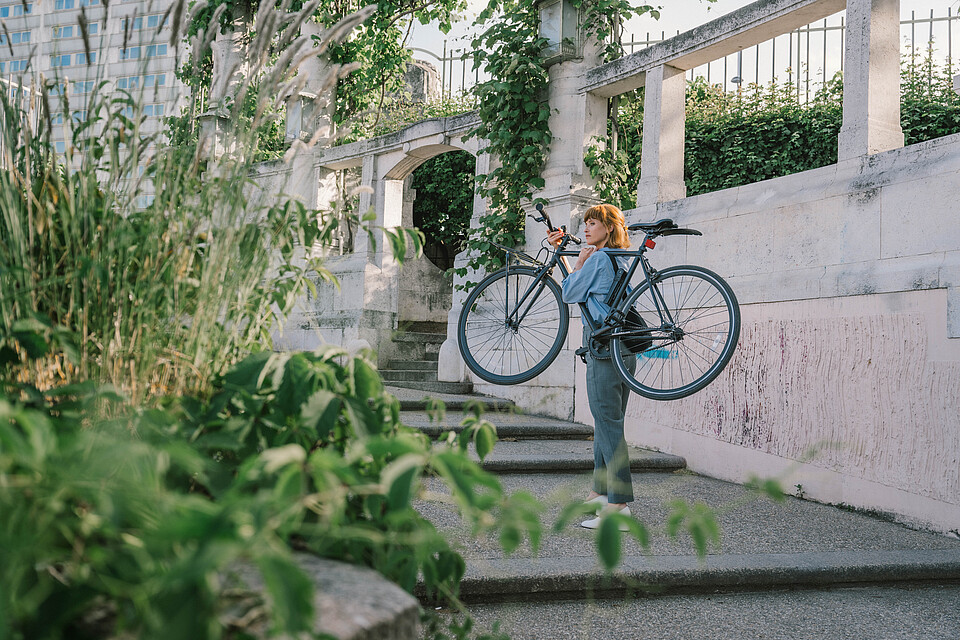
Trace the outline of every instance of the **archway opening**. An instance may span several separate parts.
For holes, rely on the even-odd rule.
[[[476,158],[468,151],[456,150],[435,156],[421,164],[413,173],[411,187],[415,189],[416,197],[413,203],[413,224],[425,234],[424,255],[443,272],[453,267],[455,256],[462,250],[468,234],[473,210]]]

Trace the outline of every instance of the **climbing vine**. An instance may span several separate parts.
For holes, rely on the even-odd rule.
[[[478,175],[478,193],[489,201],[488,213],[482,217],[467,242],[471,259],[467,266],[456,271],[462,278],[470,269],[491,270],[502,265],[502,256],[490,243],[513,246],[523,241],[524,203],[533,200],[534,190],[543,188],[542,170],[548,154],[552,136],[549,127],[550,106],[545,102],[548,78],[543,51],[548,42],[539,36],[539,14],[533,3],[516,0],[492,0],[478,18],[480,24],[492,23],[472,42],[475,68],[484,67],[491,78],[474,88],[479,102],[478,114],[481,122],[473,134],[489,143],[480,151],[496,157],[496,165],[489,173]],[[646,13],[658,18],[660,14],[650,5],[634,6],[627,0],[574,0],[574,4],[582,12],[584,36],[595,38],[601,43],[601,53],[607,60],[621,56],[620,37],[622,21]]]
[[[466,275],[469,269],[492,270],[502,265],[502,256],[491,243],[514,246],[522,241],[524,216],[522,202],[531,199],[533,190],[543,188],[544,182],[540,174],[552,140],[548,122],[550,111],[545,95],[548,78],[542,53],[546,41],[538,34],[538,13],[531,3],[520,0],[492,0],[478,18],[478,23],[488,22],[496,11],[498,18],[472,42],[474,68],[484,67],[491,77],[474,88],[478,101],[478,113],[481,124],[470,134],[488,142],[479,152],[490,154],[497,163],[488,173],[478,175],[478,193],[488,201],[488,210],[465,243],[471,257],[469,265],[454,272],[461,277]]]

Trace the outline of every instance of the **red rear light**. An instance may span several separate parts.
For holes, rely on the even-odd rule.
[[[653,240],[649,238],[645,240],[644,246],[649,249],[651,249],[655,248],[656,244]]]

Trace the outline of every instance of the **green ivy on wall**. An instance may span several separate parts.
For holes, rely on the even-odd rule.
[[[492,0],[477,20],[483,24],[499,11],[498,18],[472,43],[475,68],[485,67],[491,78],[473,89],[479,102],[477,113],[482,123],[470,134],[488,142],[479,152],[491,154],[497,163],[488,174],[477,175],[479,195],[487,199],[488,209],[465,243],[471,257],[467,268],[456,269],[456,275],[465,276],[469,269],[492,270],[502,265],[502,255],[491,243],[514,246],[522,242],[524,217],[522,202],[531,200],[533,191],[545,186],[541,173],[552,139],[548,124],[550,110],[545,98],[548,77],[542,52],[547,41],[538,34],[539,16],[532,3],[515,0]]]

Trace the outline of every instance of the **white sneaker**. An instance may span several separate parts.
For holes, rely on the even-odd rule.
[[[602,508],[608,504],[608,499],[606,495],[599,495],[591,499],[585,501],[585,504],[596,505],[595,513],[599,513]]]
[[[602,517],[601,515],[594,518],[589,519],[581,523],[582,528],[595,529],[599,527]],[[619,509],[619,513],[623,515],[630,516],[631,514],[628,506],[624,506],[623,508]],[[624,524],[620,524],[618,528],[622,531],[627,531],[628,527]]]

